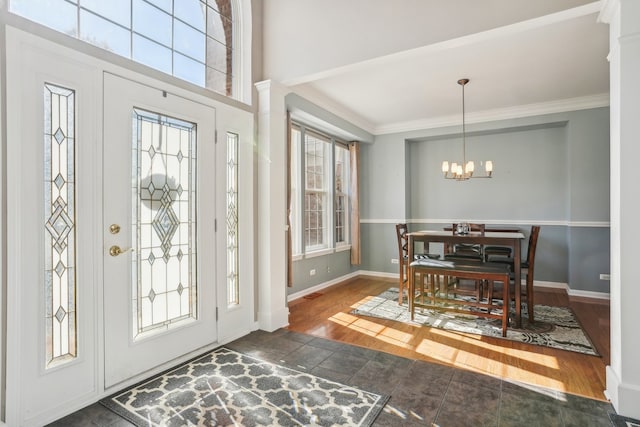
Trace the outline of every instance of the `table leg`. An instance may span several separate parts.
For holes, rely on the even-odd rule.
[[[516,327],[520,328],[522,326],[521,307],[521,247],[519,239],[515,239],[514,244],[514,284],[516,320]]]
[[[509,309],[507,304],[506,310],[503,303],[502,336],[506,337],[507,333],[507,329],[509,314]],[[503,284],[503,301],[510,301],[509,282],[509,277],[507,273],[506,279],[506,283]]]
[[[413,267],[409,267],[408,270],[408,308],[410,312],[411,320],[414,321],[414,304],[415,286],[415,282],[414,278],[415,274]]]

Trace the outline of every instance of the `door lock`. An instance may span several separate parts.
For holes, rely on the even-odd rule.
[[[110,233],[112,234],[116,234],[120,232],[121,228],[118,224],[111,224],[109,228]]]
[[[127,248],[123,249],[116,245],[112,245],[109,250],[109,254],[114,257],[122,254],[128,252],[132,252],[134,248]]]

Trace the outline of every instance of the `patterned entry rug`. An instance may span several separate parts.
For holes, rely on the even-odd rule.
[[[478,317],[471,312],[467,314],[427,309],[421,310],[417,309],[412,322],[406,302],[398,306],[398,288],[392,287],[351,311],[352,314],[376,317],[408,323],[412,323],[460,332],[503,338],[500,320]],[[535,321],[532,325],[527,322],[528,314],[524,304],[522,314],[522,329],[508,328],[506,339],[593,355],[599,355],[569,308],[540,305],[535,305]]]
[[[359,426],[370,426],[390,397],[365,391],[253,358],[222,347],[149,380],[104,399],[100,403],[139,426],[299,426],[303,425],[326,426],[332,425]]]

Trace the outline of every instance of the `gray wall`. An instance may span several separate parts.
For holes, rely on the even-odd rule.
[[[378,136],[373,144],[364,146],[362,152],[361,197],[363,257],[362,269],[393,273],[397,272],[397,265],[391,264],[391,259],[398,257],[394,226],[396,221],[407,220],[411,229],[439,228],[455,220],[467,220],[495,225],[516,225],[528,233],[532,224],[542,225],[536,256],[536,281],[567,283],[572,290],[609,293],[609,282],[600,280],[599,275],[609,271],[609,108],[585,110],[471,125],[467,125],[467,159],[476,161],[476,171],[480,160],[492,159],[494,163],[494,178],[460,182],[442,179],[441,160],[458,160],[462,151],[460,129],[456,127]]]
[[[572,290],[609,293],[609,281],[600,280],[600,274],[609,274],[609,108],[598,108],[570,112],[467,125],[467,160],[475,160],[477,173],[483,173],[478,162],[490,159],[494,162],[494,178],[460,182],[442,179],[441,160],[455,161],[462,155],[460,126],[375,136],[373,142],[361,144],[360,198],[362,245],[362,265],[350,266],[349,251],[294,261],[294,286],[288,290],[290,294],[330,281],[357,270],[397,274],[398,266],[390,261],[398,258],[394,223],[408,221],[411,230],[438,229],[447,223],[463,220],[520,227],[527,236],[532,224],[542,225],[536,256],[535,281],[568,284]],[[288,97],[288,102],[297,107],[306,105],[300,97]],[[317,270],[314,276],[308,275],[311,269]],[[330,114],[323,119],[331,121]]]
[[[360,266],[352,266],[350,262],[350,251],[340,251],[332,254],[302,259],[294,262],[294,275],[293,286],[288,289],[288,294],[295,293],[319,284],[325,283],[348,274],[355,271],[360,270]],[[310,270],[315,270],[316,274],[311,277]]]
[[[350,123],[344,119],[314,104],[294,93],[289,93],[285,99],[287,109],[291,112],[294,119],[333,136],[339,137],[348,141],[356,140],[366,145],[374,140],[374,136],[368,132]],[[293,262],[293,286],[287,289],[288,295],[303,291],[316,285],[326,283],[361,269],[361,266],[352,266],[350,260],[350,251],[340,251],[328,255],[305,257]],[[311,276],[310,271],[315,269],[315,274]]]

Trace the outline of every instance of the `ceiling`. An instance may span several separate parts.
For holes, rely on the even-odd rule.
[[[501,22],[496,26],[469,33],[458,32],[449,37],[408,48],[351,61],[345,60],[328,68],[303,72],[283,78],[283,82],[297,93],[322,107],[327,108],[374,135],[460,124],[462,105],[461,87],[456,82],[461,78],[471,79],[465,90],[466,123],[603,106],[608,105],[609,84],[608,45],[608,26],[597,21],[600,4],[595,2],[513,22]],[[340,50],[343,46],[335,45],[333,49]]]

